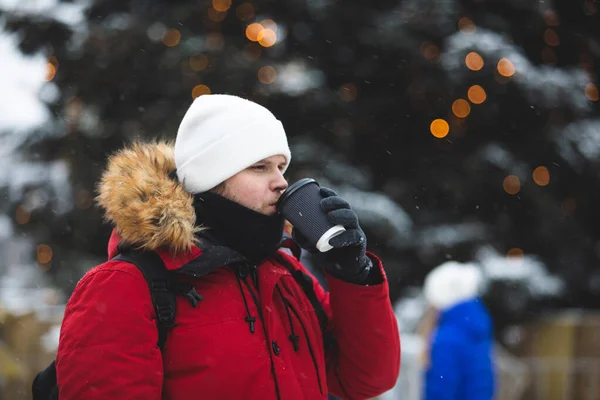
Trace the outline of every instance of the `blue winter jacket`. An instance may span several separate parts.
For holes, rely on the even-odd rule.
[[[458,304],[440,313],[437,329],[432,333],[430,349],[430,366],[425,375],[425,400],[492,400],[494,395],[494,370],[492,357],[493,347],[493,339],[492,324],[489,314],[479,299],[473,299]]]

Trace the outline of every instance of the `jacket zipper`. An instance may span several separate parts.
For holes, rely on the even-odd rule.
[[[258,300],[254,292],[251,288],[246,279],[246,277],[242,277],[242,281],[247,288],[250,293],[257,310],[261,324],[263,328],[264,333],[271,364],[271,370],[275,384],[275,388],[277,399],[281,400],[280,392],[276,374],[274,361],[273,356],[271,352],[271,346],[267,332],[266,326],[264,322],[264,317]]]
[[[311,356],[315,370],[318,382],[321,395],[323,395],[323,391],[321,379],[319,372],[318,365],[307,331],[303,323],[295,309],[290,305],[286,298],[286,300],[290,308],[296,317],[300,324],[305,335],[305,338],[308,345],[309,352]]]

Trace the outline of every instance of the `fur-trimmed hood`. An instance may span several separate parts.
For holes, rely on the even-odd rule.
[[[196,225],[196,217],[193,205],[193,195],[186,192],[181,184],[168,175],[176,169],[173,143],[162,142],[136,143],[119,151],[110,157],[105,170],[98,185],[97,203],[104,209],[105,219],[114,225],[122,243],[144,250],[166,249],[173,254],[182,254],[192,249],[196,242],[195,235],[198,229]]]

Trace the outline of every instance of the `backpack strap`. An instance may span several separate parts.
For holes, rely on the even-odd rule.
[[[126,250],[112,259],[128,262],[135,265],[142,273],[147,282],[157,317],[158,340],[157,344],[162,352],[165,343],[168,331],[175,325],[174,321],[176,310],[176,294],[170,288],[170,283],[169,274],[161,258],[156,252],[150,251],[140,251]]]

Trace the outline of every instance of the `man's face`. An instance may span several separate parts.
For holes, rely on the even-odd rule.
[[[256,163],[226,180],[217,193],[246,207],[266,215],[274,215],[277,211],[275,205],[282,193],[289,186],[283,175],[282,171],[286,164],[286,160],[284,156],[280,155],[275,155],[264,159]]]

